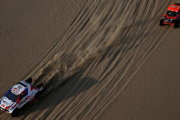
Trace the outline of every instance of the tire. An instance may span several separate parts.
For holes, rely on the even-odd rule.
[[[14,110],[13,111],[11,114],[12,117],[17,117],[19,114],[19,109],[17,108]]]
[[[30,83],[31,85],[32,81],[32,78],[28,78],[25,82]]]
[[[161,26],[165,25],[163,23],[164,21],[165,20],[161,19],[159,25]]]
[[[178,28],[178,26],[179,22],[177,20],[174,25],[174,28]]]

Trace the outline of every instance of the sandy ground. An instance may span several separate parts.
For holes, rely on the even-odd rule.
[[[92,0],[75,2],[71,0],[58,1],[54,0],[49,2],[45,1],[31,2],[24,1],[14,2],[7,0],[1,0],[0,5],[1,16],[0,23],[0,45],[1,49],[0,54],[1,58],[0,63],[1,67],[0,71],[1,81],[0,88],[2,96],[7,89],[21,79],[25,79],[32,76],[35,84],[43,82],[45,87],[41,97],[19,115],[16,119],[65,119],[63,120],[72,119],[108,119],[112,119],[116,120],[125,119],[164,119],[180,119],[180,109],[179,76],[180,72],[179,61],[180,55],[178,54],[180,50],[179,34],[180,28],[175,29],[173,26],[159,26],[159,21],[169,4],[175,2],[180,2],[177,0],[117,0],[112,1],[104,0]],[[0,119],[12,119],[10,115],[0,112]]]

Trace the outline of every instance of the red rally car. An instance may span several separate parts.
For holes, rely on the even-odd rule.
[[[160,26],[167,25],[165,24],[173,25],[175,29],[176,28],[179,26],[180,20],[180,3],[176,3],[174,4],[170,4],[170,5],[167,10],[165,14],[163,15],[163,19],[160,20]]]
[[[5,95],[0,99],[0,110],[5,111],[3,112],[11,113],[12,117],[16,117],[22,109],[24,107],[35,100],[38,94],[42,91],[44,87],[43,88],[43,83],[40,84],[35,86],[33,85],[31,85],[32,79],[33,78],[30,78],[25,81],[21,81],[19,82],[7,91]]]

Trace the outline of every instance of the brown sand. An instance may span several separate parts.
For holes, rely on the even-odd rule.
[[[180,68],[178,58],[180,58],[178,46],[180,45],[178,38],[179,28],[175,29],[171,26],[160,27],[158,23],[168,5],[173,2],[179,2],[174,0],[124,0],[106,1],[108,0],[92,1],[93,0],[76,2],[70,1],[53,1],[49,2],[43,1],[37,3],[33,2],[14,2],[6,0],[0,2],[0,10],[3,17],[0,20],[1,25],[0,42],[1,50],[0,55],[2,56],[0,61],[1,69],[0,75],[2,79],[2,84],[0,85],[1,95],[12,85],[22,79],[32,76],[35,84],[42,82],[45,84],[44,92],[38,100],[19,115],[16,119],[90,119],[147,119],[180,119],[180,113],[179,72]],[[11,119],[11,115],[0,112],[0,119]]]

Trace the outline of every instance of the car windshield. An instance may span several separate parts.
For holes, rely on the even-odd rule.
[[[10,91],[9,91],[6,96],[6,97],[14,102],[16,102],[16,101],[18,97],[19,96],[15,94]]]
[[[168,10],[166,14],[169,16],[177,16],[178,14],[178,12],[170,11]]]

